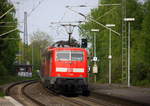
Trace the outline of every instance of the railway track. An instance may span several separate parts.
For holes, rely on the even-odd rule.
[[[92,102],[85,100],[79,98],[81,97],[68,97],[61,95],[59,95],[45,88],[44,89],[40,83],[37,83],[37,84],[29,86],[27,86],[33,89],[36,89],[38,86],[38,91],[33,92],[35,93],[32,92],[24,91],[29,94],[30,97],[33,97],[38,101],[42,102],[43,104],[47,106],[47,105],[51,104],[54,105],[69,106],[104,106],[99,104],[99,103]],[[35,95],[36,93],[36,97],[39,97],[37,98],[34,97]],[[44,100],[41,98],[45,98]]]
[[[24,92],[25,87],[29,85],[38,82],[34,80],[29,80],[27,81],[22,81],[15,83],[11,84],[6,90],[6,94],[12,97],[21,103],[26,106],[39,106],[42,105],[34,101],[29,98],[28,97]]]
[[[120,106],[125,106],[127,105],[123,104],[111,102],[106,101],[101,99],[94,96],[84,97],[86,96],[77,96],[73,97],[75,96],[68,97],[63,95],[59,95],[55,93],[54,92],[49,90],[49,89],[44,88],[42,89],[46,89],[45,90],[49,96],[54,96],[54,95],[60,98],[57,99],[62,100],[69,102],[68,101],[71,103],[74,103],[71,105],[76,106],[117,106],[115,105]]]
[[[11,96],[17,100],[21,103],[26,106],[117,106],[125,106],[125,104],[115,103],[109,102],[109,100],[103,100],[95,96],[83,97],[85,96],[76,96],[68,97],[63,95],[59,95],[43,87],[41,83],[37,81],[33,81],[27,81],[16,83],[10,86],[7,91],[7,94]]]

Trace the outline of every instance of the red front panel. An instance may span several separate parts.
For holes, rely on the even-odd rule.
[[[56,48],[53,53],[53,57],[54,57],[52,61],[53,61],[51,76],[52,77],[79,77],[86,78],[88,73],[87,68],[87,53],[85,49],[77,48]]]

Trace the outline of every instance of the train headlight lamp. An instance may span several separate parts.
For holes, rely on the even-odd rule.
[[[57,77],[60,77],[61,75],[62,74],[57,74]]]
[[[80,75],[80,77],[83,77],[83,75]]]

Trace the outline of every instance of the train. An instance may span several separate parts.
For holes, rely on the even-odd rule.
[[[88,85],[88,53],[86,49],[82,48],[79,47],[79,45],[76,45],[77,47],[70,46],[66,46],[60,42],[59,43],[57,42],[56,44],[47,48],[46,49],[43,54],[43,59],[40,71],[40,76],[42,84],[43,82],[44,87],[46,87],[58,93],[78,94],[82,94],[82,95],[86,96],[90,95],[90,93]]]

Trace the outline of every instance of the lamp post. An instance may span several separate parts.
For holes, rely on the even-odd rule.
[[[94,78],[94,82],[96,82],[96,73],[98,73],[98,69],[97,65],[96,61],[97,62],[96,49],[96,34],[94,33],[93,38],[93,53],[94,51],[93,62],[94,62],[93,67]],[[100,32],[99,31],[99,29],[91,29],[92,32]]]
[[[130,22],[134,21],[136,19],[134,18],[124,18],[124,21],[128,22],[128,87],[130,87],[130,35],[131,37],[130,32]]]
[[[109,57],[108,55],[109,63],[109,84],[111,84],[111,71],[112,73],[111,69],[111,65],[112,57],[111,50],[112,52],[111,41],[112,41],[111,38],[111,28],[109,28]],[[115,24],[106,24],[107,27],[115,27]]]

